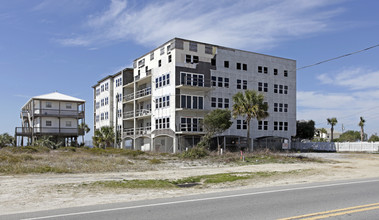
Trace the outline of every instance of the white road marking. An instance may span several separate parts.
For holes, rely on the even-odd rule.
[[[114,208],[97,210],[91,211],[87,211],[71,213],[54,215],[37,217],[31,218],[21,219],[24,220],[31,220],[46,219],[62,217],[90,214],[115,211],[133,209],[149,207],[161,206],[168,205],[186,203],[204,201],[214,200],[239,197],[264,194],[282,192],[299,190],[320,188],[336,186],[348,185],[364,183],[379,182],[379,178],[378,180],[370,180],[360,181],[341,183],[330,184],[314,186],[303,187],[299,187],[286,189],[273,190],[258,192],[239,194],[234,195],[220,196],[207,198],[193,199],[177,201],[151,204],[134,206],[126,207]]]

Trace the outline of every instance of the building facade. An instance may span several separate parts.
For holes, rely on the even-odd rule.
[[[27,144],[31,144],[39,138],[43,136],[51,137],[54,142],[63,144],[66,146],[70,144],[77,144],[77,137],[84,134],[84,130],[80,128],[80,124],[85,122],[85,101],[80,99],[56,92],[48,94],[34,97],[29,100],[22,108],[20,118],[21,116],[21,127],[16,127],[15,131],[16,145],[24,146],[24,139],[27,138]]]
[[[122,118],[122,110],[123,84],[124,86],[123,80],[126,79],[125,75],[132,75],[133,71],[131,68],[126,68],[121,71],[113,75],[109,75],[106,77],[98,81],[97,84],[92,87],[94,92],[94,130],[99,129],[104,126],[110,126],[114,128],[117,127],[118,134],[121,134],[123,121]]]
[[[174,38],[152,51],[134,60],[133,72],[128,72],[123,75],[122,124],[123,147],[147,151],[168,152],[178,152],[196,145],[205,133],[202,124],[205,115],[215,109],[232,109],[233,102],[232,98],[234,94],[249,89],[263,93],[269,106],[269,117],[261,121],[252,120],[250,126],[252,146],[257,147],[275,143],[280,145],[288,143],[296,133],[296,61],[292,60],[214,45],[182,39]],[[247,129],[247,124],[242,117],[234,119],[232,127],[220,135],[223,147],[230,150],[239,148],[247,145],[246,135]],[[108,79],[104,79],[99,85],[106,83]],[[98,117],[97,108],[94,116]]]

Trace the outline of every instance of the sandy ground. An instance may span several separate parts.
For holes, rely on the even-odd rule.
[[[192,194],[256,187],[261,187],[303,183],[375,177],[379,177],[379,154],[325,154],[302,154],[311,157],[322,157],[333,161],[325,163],[268,164],[243,166],[220,166],[196,164],[177,164],[169,169],[163,166],[155,171],[93,174],[52,174],[34,175],[0,176],[0,213],[5,214],[71,207],[138,200],[180,196]],[[280,172],[291,171],[297,171],[290,174],[282,175],[281,174],[262,179],[254,179],[214,185],[205,185],[188,188],[150,190],[142,189],[123,189],[111,190],[107,189],[79,187],[80,184],[103,180],[142,179],[177,179],[190,176],[232,172],[257,172],[259,171],[276,171]]]

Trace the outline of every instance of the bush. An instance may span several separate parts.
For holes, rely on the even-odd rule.
[[[203,148],[197,147],[195,147],[188,150],[189,151],[182,152],[179,156],[182,158],[195,159],[199,159],[205,157],[209,155],[209,152]]]

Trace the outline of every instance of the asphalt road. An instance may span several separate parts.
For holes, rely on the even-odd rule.
[[[204,219],[210,220],[215,219],[297,219],[379,219],[379,179],[354,180],[283,186],[225,192],[182,197],[167,199],[160,199],[132,202],[62,209],[2,216],[0,214],[0,219],[81,219],[85,220],[104,219],[163,219],[167,220]]]

